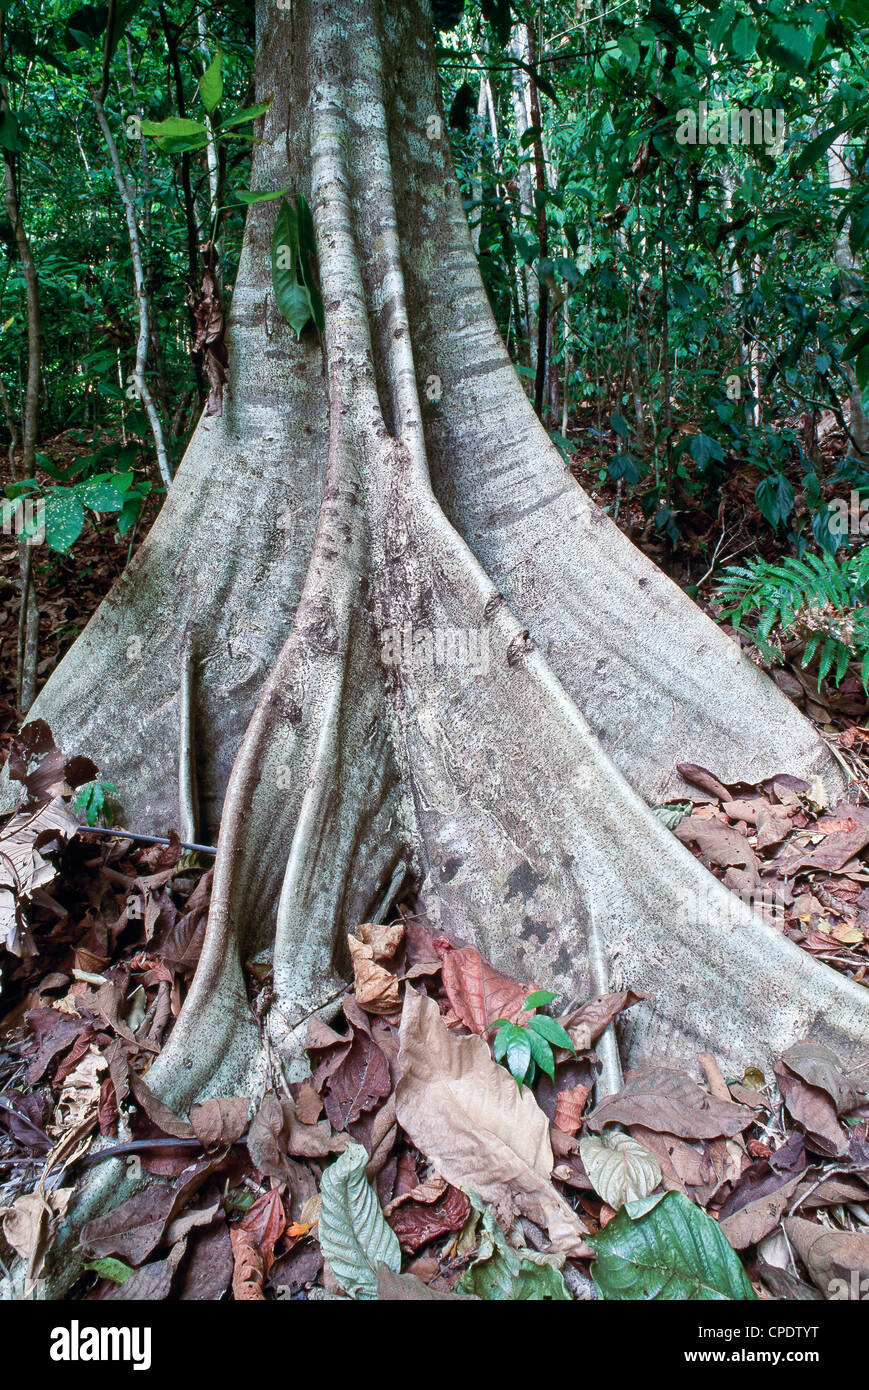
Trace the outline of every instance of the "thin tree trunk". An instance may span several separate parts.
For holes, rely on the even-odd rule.
[[[846,218],[834,239],[834,259],[842,280],[842,304],[845,309],[850,309],[859,303],[863,297],[858,265],[850,249],[850,218]],[[863,460],[869,458],[869,421],[863,407],[862,392],[857,384],[854,370],[849,362],[843,367],[851,385],[849,400],[850,414],[849,426],[852,448],[855,455]],[[827,163],[830,190],[835,207],[839,200],[844,200],[851,191],[851,177],[847,162],[847,137],[843,135],[834,140],[827,150]]]
[[[21,477],[34,477],[36,469],[36,450],[39,426],[39,396],[41,376],[41,328],[38,274],[22,218],[16,180],[15,157],[11,150],[3,149],[4,197],[6,212],[12,227],[25,285],[28,352],[27,380],[24,394]],[[39,625],[39,613],[33,580],[32,554],[33,538],[19,536],[20,601],[17,652],[16,701],[19,710],[26,714],[36,697]],[[8,89],[4,82],[0,87],[0,110],[11,111]],[[10,452],[10,463],[15,476],[14,445]],[[2,14],[0,15],[0,52],[3,48]]]
[[[529,78],[528,89],[531,124],[536,130],[533,143],[535,174],[535,189],[537,196],[537,222],[539,257],[541,261],[548,256],[548,226],[546,206],[546,171],[542,139],[542,120],[537,85],[533,78]],[[549,343],[549,292],[546,278],[538,276],[537,327],[537,356],[535,372],[535,411],[542,418],[549,367],[548,353]],[[529,66],[535,67],[536,62],[536,38],[533,25],[529,23],[526,28]]]
[[[160,477],[168,491],[172,485],[172,474],[160,415],[146,379],[147,364],[151,340],[151,308],[143,263],[139,231],[133,194],[121,163],[117,145],[105,114],[102,95],[94,88],[92,98],[98,123],[106,145],[118,193],[124,210],[132,263],[139,327],[133,376],[137,393],[147,416],[153,439]]]

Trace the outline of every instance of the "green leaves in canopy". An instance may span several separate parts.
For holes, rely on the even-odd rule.
[[[397,1274],[401,1267],[401,1253],[398,1238],[387,1223],[376,1197],[365,1175],[369,1156],[363,1145],[351,1143],[334,1163],[324,1171],[321,1184],[321,1206],[318,1228],[321,1249],[338,1284],[353,1298],[376,1299],[378,1295],[378,1266],[382,1263]]]
[[[208,130],[204,123],[180,117],[174,116],[159,122],[145,120],[141,122],[142,133],[154,139],[160,149],[169,154],[178,153],[204,148],[208,141]]]
[[[322,300],[314,273],[316,258],[313,223],[309,207],[303,196],[298,194],[294,210],[285,198],[281,203],[272,238],[272,276],[276,302],[281,313],[299,337],[306,324],[312,320],[320,333],[325,325]]]
[[[198,84],[201,97],[207,113],[212,113],[221,101],[223,93],[222,54],[218,51],[208,67],[199,80]]]
[[[587,1237],[597,1254],[591,1272],[600,1297],[607,1300],[698,1300],[707,1301],[754,1300],[756,1296],[739,1259],[716,1222],[681,1193],[673,1191],[662,1197],[628,1204],[600,1233]]]

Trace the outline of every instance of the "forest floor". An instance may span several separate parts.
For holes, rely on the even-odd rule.
[[[314,1019],[308,1039],[312,1078],[268,1093],[252,1116],[247,1098],[224,1097],[193,1108],[189,1121],[167,1112],[146,1086],[147,1069],[164,1044],[188,990],[202,943],[211,885],[211,858],[82,829],[75,786],[94,773],[66,759],[87,749],[55,750],[44,728],[29,739],[15,736],[16,551],[13,539],[0,537],[0,745],[22,787],[22,809],[0,828],[0,851],[16,865],[14,912],[0,874],[0,928],[13,952],[4,956],[0,1018],[0,1262],[9,1267],[15,1250],[29,1261],[31,1296],[66,1204],[93,1164],[114,1153],[154,1177],[120,1208],[89,1221],[80,1238],[89,1265],[71,1293],[78,1299],[301,1299],[350,1294],[391,1299],[616,1297],[614,1274],[643,1223],[644,1238],[665,1250],[684,1297],[820,1299],[865,1265],[869,1198],[869,1086],[822,1045],[809,1039],[788,1050],[768,1075],[749,1064],[742,1076],[724,1077],[710,1054],[699,1056],[698,1082],[681,1069],[637,1069],[618,1094],[592,1102],[596,1043],[609,1023],[639,1000],[630,990],[549,1010],[552,1000],[527,1001],[537,984],[505,978],[471,946],[432,931],[407,898],[387,924],[363,924],[348,938],[355,976],[333,1028]],[[820,787],[783,775],[756,785],[719,783],[713,769],[694,768],[694,795],[657,812],[695,855],[805,951],[869,988],[869,804],[861,781],[846,802],[828,806]],[[40,676],[45,679],[125,565],[129,546],[116,544],[110,517],[87,528],[71,557],[45,554],[36,569],[42,626]],[[751,553],[769,544],[753,503],[753,479],[728,483],[717,514],[686,517],[684,546],[666,550],[633,503],[620,506],[618,523],[684,586],[699,584],[722,529]],[[859,777],[869,759],[866,702],[858,683],[819,692],[794,662],[771,673],[820,728],[836,755]],[[261,1022],[271,1001],[270,962],[259,957],[245,962],[251,1012]],[[601,458],[578,449],[573,470],[596,499],[615,511],[615,490],[600,485]],[[437,1112],[444,1078],[473,1078],[467,1114]],[[672,1222],[679,1220],[715,1257],[699,1270],[687,1248],[672,1252]],[[358,1234],[363,1171],[378,1198]],[[63,436],[48,445],[56,463],[81,447]],[[520,1089],[498,1058],[535,1083]],[[654,1296],[648,1274],[629,1296]],[[611,1123],[622,1127],[618,1144],[600,1136]],[[643,1199],[646,1214],[625,1213],[624,1202]]]

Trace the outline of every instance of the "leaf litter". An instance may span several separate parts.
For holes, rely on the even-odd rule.
[[[0,876],[0,920],[6,945],[0,1066],[0,1257],[24,1259],[30,1288],[40,1276],[57,1229],[89,1168],[107,1152],[121,1156],[148,1180],[132,1198],[85,1223],[80,1234],[81,1276],[69,1296],[86,1300],[481,1299],[492,1301],[649,1298],[748,1299],[835,1297],[866,1274],[869,1191],[869,1076],[849,1069],[821,1042],[806,1037],[782,1054],[768,1077],[749,1064],[742,1077],[723,1077],[712,1054],[699,1055],[695,1073],[658,1066],[635,1066],[615,1094],[596,1094],[598,1040],[641,996],[627,990],[587,1000],[555,1000],[541,1015],[564,1028],[575,1050],[554,1046],[554,1073],[520,1087],[492,1052],[499,1022],[527,1026],[535,982],[511,980],[467,943],[429,926],[408,897],[387,923],[362,923],[348,937],[353,980],[331,1022],[309,1020],[307,1080],[274,1084],[264,1095],[214,1097],[177,1116],[151,1090],[146,1076],[177,1018],[196,966],[208,910],[211,864],[183,853],[180,842],[145,848],[128,838],[90,835],[74,815],[75,788],[97,772],[86,759],[66,759],[38,722],[10,742],[10,769],[22,785],[21,805],[0,829],[12,868]],[[789,777],[727,787],[704,768],[681,768],[699,793],[666,822],[727,886],[783,907],[770,923],[860,983],[867,966],[869,809],[859,805],[822,806],[810,785]],[[271,991],[269,960],[259,956],[245,963],[252,1012],[261,1018]]]

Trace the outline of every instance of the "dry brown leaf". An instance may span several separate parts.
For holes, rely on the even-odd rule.
[[[205,1149],[228,1148],[242,1136],[247,1126],[250,1103],[247,1097],[213,1098],[193,1105],[190,1112],[190,1121],[195,1134]]]
[[[441,1175],[454,1186],[473,1190],[508,1217],[517,1209],[548,1231],[555,1249],[571,1255],[586,1256],[585,1229],[574,1212],[550,1183],[553,1160],[547,1119],[528,1089],[520,1091],[505,1069],[496,1065],[481,1037],[460,1038],[446,1029],[435,1001],[407,989],[402,1017],[400,1058],[401,1076],[396,1093],[396,1112],[399,1124]]]
[[[59,796],[50,802],[35,809],[23,809],[15,813],[0,832],[0,942],[10,953],[20,957],[37,953],[27,924],[26,911],[35,894],[45,891],[56,877],[57,869],[50,859],[80,828],[71,814],[66,801]]]
[[[310,1083],[306,1081],[301,1084],[296,1101],[296,1116],[300,1123],[306,1125],[316,1124],[323,1110],[323,1103],[321,1097]]]
[[[29,1293],[39,1276],[46,1256],[54,1239],[58,1225],[64,1214],[74,1191],[73,1187],[56,1189],[48,1193],[41,1187],[33,1192],[19,1195],[8,1208],[3,1209],[3,1233],[8,1243],[27,1264],[24,1294]]]
[[[778,1061],[773,1068],[777,1084],[786,1106],[794,1120],[803,1128],[811,1146],[819,1152],[832,1157],[841,1156],[848,1147],[849,1140],[837,1117],[836,1107],[827,1092],[816,1086],[809,1085],[782,1063]]]
[[[50,1123],[46,1125],[46,1130],[52,1137],[59,1138],[66,1132],[92,1119],[96,1121],[98,1114],[103,1073],[108,1070],[108,1063],[103,1054],[91,1043],[85,1054],[71,1071],[66,1076]]]
[[[739,1251],[757,1244],[775,1229],[801,1181],[801,1175],[797,1175],[772,1192],[756,1198],[720,1222],[721,1229],[732,1246]]]
[[[659,1067],[649,1067],[627,1073],[623,1090],[599,1104],[586,1122],[591,1130],[600,1131],[606,1124],[619,1123],[628,1126],[640,1125],[649,1130],[673,1134],[685,1139],[709,1139],[723,1136],[732,1137],[752,1123],[753,1113],[744,1107],[715,1098],[680,1071]]]
[[[555,1112],[553,1123],[555,1128],[566,1135],[575,1135],[580,1127],[583,1113],[589,1094],[589,1087],[580,1084],[570,1089],[561,1091],[557,1094]]]
[[[386,925],[372,923],[362,924],[357,929],[363,943],[371,947],[373,960],[381,965],[392,958],[404,939],[405,933],[404,923],[400,922]]]
[[[695,844],[710,864],[726,867],[739,866],[744,871],[745,881],[740,886],[747,888],[757,883],[759,875],[759,862],[747,839],[732,827],[717,819],[691,815],[681,821],[675,833],[685,845]]]
[[[817,1287],[829,1298],[859,1297],[869,1289],[869,1232],[862,1231],[855,1233],[829,1229],[798,1217],[785,1219],[784,1225],[786,1233]],[[843,1287],[835,1287],[837,1280]]]
[[[522,1006],[527,996],[539,987],[532,984],[521,984],[499,972],[472,947],[455,948],[446,937],[438,937],[433,944],[442,960],[442,976],[448,1000],[457,1018],[474,1033],[485,1034],[495,1020],[504,1017],[515,1023],[523,1013]]]
[[[435,1290],[413,1273],[396,1274],[386,1264],[380,1263],[378,1270],[378,1301],[480,1301],[477,1295],[460,1294],[450,1291]]]
[[[589,1051],[617,1015],[646,997],[629,990],[602,995],[591,1000],[559,1017],[558,1021],[568,1033],[577,1052]]]
[[[375,1014],[388,1014],[396,1011],[400,1003],[398,978],[374,960],[374,948],[351,933],[347,938],[354,975],[355,996],[359,1005],[368,1012]]]
[[[230,1232],[234,1265],[232,1284],[233,1298],[238,1301],[266,1301],[263,1286],[264,1274],[263,1261],[254,1239],[249,1232],[239,1227],[235,1227]]]

